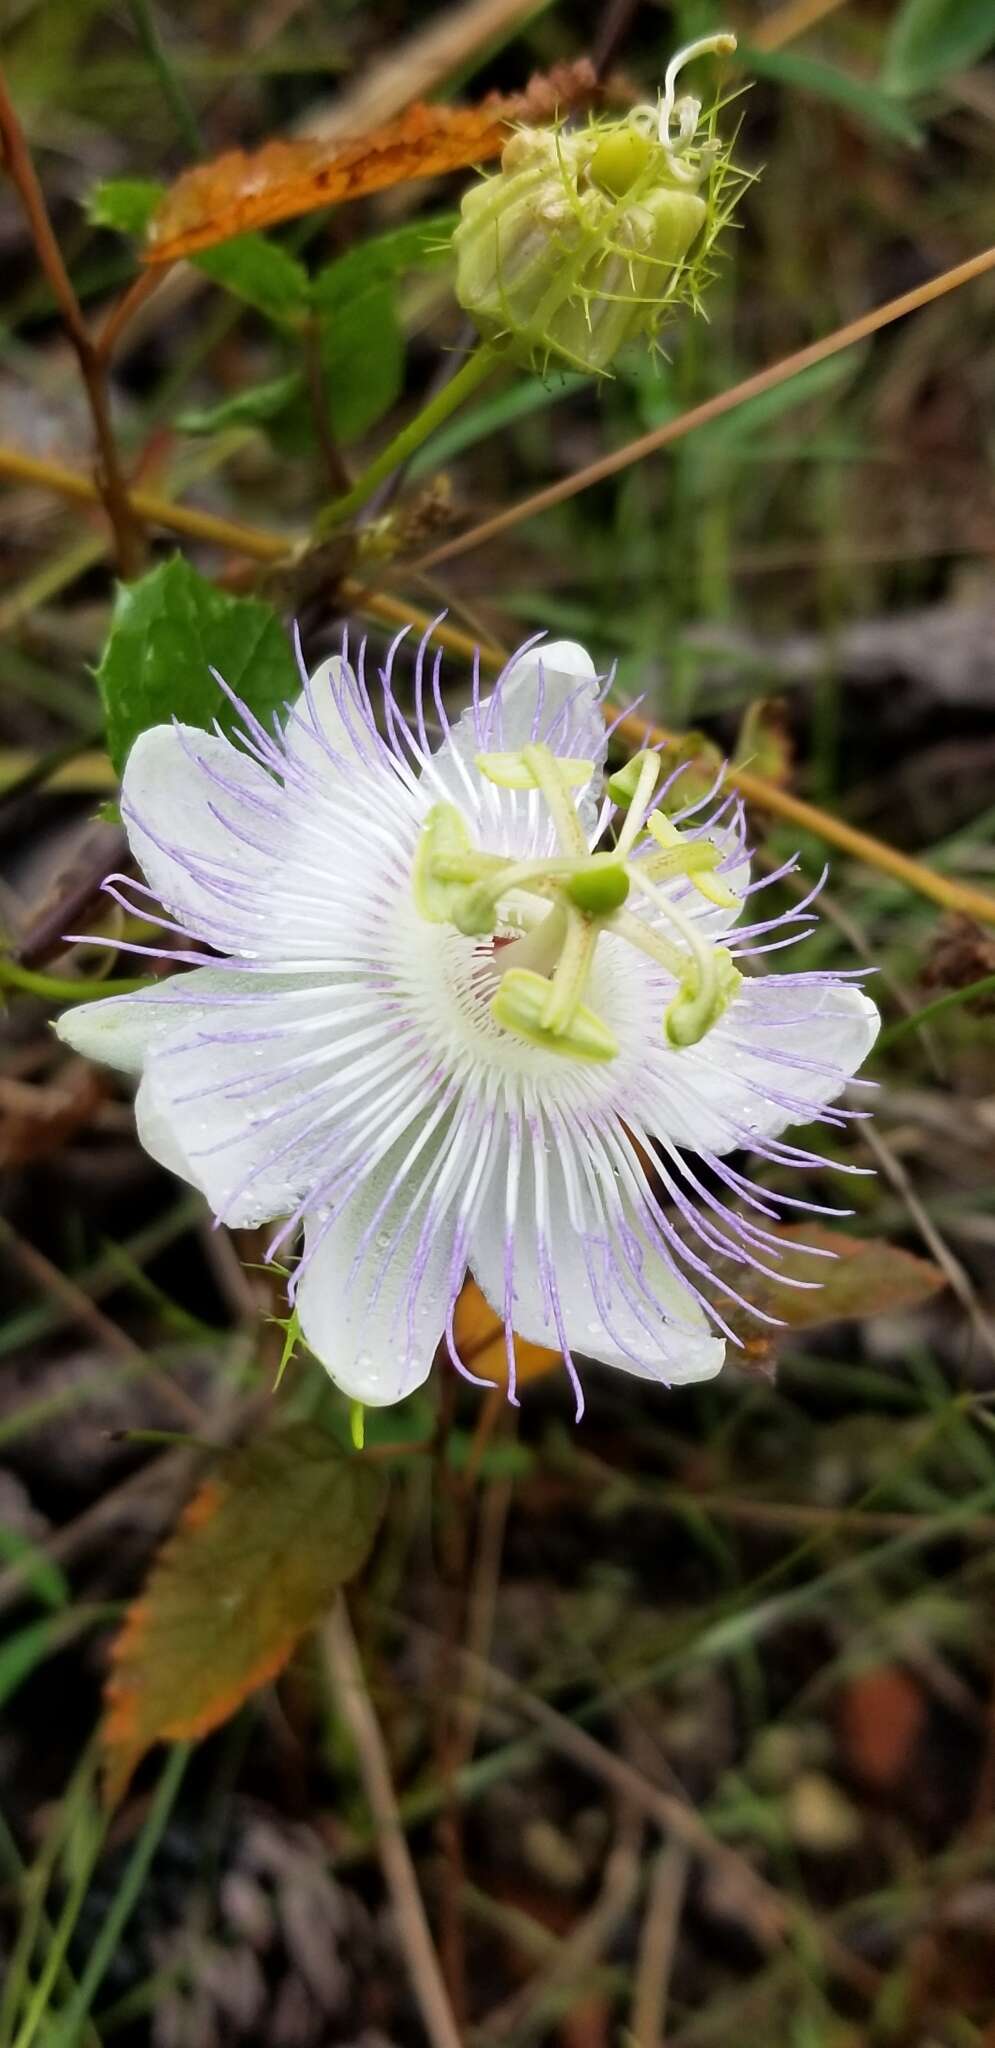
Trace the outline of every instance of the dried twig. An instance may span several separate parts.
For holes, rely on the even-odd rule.
[[[0,69],[0,137],[6,169],[21,198],[38,255],[78,359],[93,422],[97,448],[97,486],[113,531],[119,567],[125,577],[134,576],[141,567],[143,547],[139,523],[122,474],[112,423],[104,360],[88,329],[53,229],[41,186],[5,80]]]
[[[752,42],[757,49],[771,51],[780,49],[806,32],[839,8],[845,0],[784,0],[784,4],[774,9],[771,15],[759,24],[752,35]]]
[[[674,1950],[686,1888],[689,1861],[687,1849],[676,1841],[665,1841],[658,1849],[653,1866],[642,1925],[637,1961],[629,2032],[635,2048],[664,2048],[664,2028]]]
[[[26,1239],[5,1218],[0,1218],[0,1245],[5,1246],[16,1262],[38,1287],[58,1300],[76,1324],[86,1329],[98,1344],[115,1356],[130,1361],[142,1361],[145,1355],[137,1343],[99,1308],[83,1288]],[[148,1376],[185,1425],[199,1429],[204,1419],[200,1407],[168,1374],[154,1369]]]
[[[556,1950],[550,1962],[488,2015],[476,2035],[481,2045],[512,2035],[523,2042],[545,2033],[548,2022],[562,2006],[565,1995],[595,1969],[632,1906],[639,1883],[643,1823],[639,1814],[623,1801],[616,1839],[605,1863],[601,1884],[595,1901]]]
[[[417,571],[425,571],[487,542],[521,522],[549,509],[684,437],[742,404],[784,384],[807,369],[826,360],[995,267],[995,246],[986,250],[833,331],[829,335],[793,353],[568,476],[443,543],[413,565]]]
[[[390,119],[414,100],[430,96],[447,79],[464,70],[485,48],[501,42],[535,11],[535,0],[461,0],[441,13],[435,13],[398,47],[381,58],[356,86],[338,96],[329,104],[307,113],[296,132],[325,140],[358,134]]]
[[[340,1594],[322,1632],[323,1647],[339,1710],[353,1737],[359,1769],[376,1828],[382,1866],[397,1917],[398,1929],[431,2048],[461,2048],[461,2040],[440,1970],[394,1790],[384,1738],[368,1692],[345,1601]]]
[[[960,911],[986,923],[995,923],[995,895],[932,869],[744,768],[728,768],[724,783],[761,809],[778,816],[886,874],[944,908]],[[285,536],[245,526],[138,489],[129,498],[145,522],[268,563],[289,561],[300,544]],[[92,502],[98,495],[91,479],[60,464],[0,444],[0,473],[30,482],[79,502]],[[387,626],[409,625],[416,631],[426,630],[433,622],[417,606],[386,593],[374,591],[351,578],[343,578],[336,592],[342,607],[373,618]],[[434,628],[438,643],[465,660],[478,652],[485,667],[499,669],[506,657],[503,649],[475,640],[444,622]],[[622,737],[637,745],[676,737],[633,713],[618,727]],[[995,265],[995,249],[988,254]]]

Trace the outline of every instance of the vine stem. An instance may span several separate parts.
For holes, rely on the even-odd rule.
[[[134,993],[149,985],[151,977],[117,979],[104,981],[86,981],[52,977],[25,967],[6,956],[0,955],[0,989],[8,988],[53,1002],[72,1003]]]
[[[847,855],[854,857],[945,909],[957,911],[988,924],[995,924],[995,896],[970,884],[937,873],[927,865],[748,770],[730,766],[726,773],[727,787],[738,789],[755,807],[797,825]],[[287,562],[303,543],[268,530],[246,526],[138,489],[130,494],[129,502],[144,522],[264,563]],[[78,502],[94,503],[100,495],[91,477],[62,465],[0,444],[0,473]],[[394,628],[407,624],[417,631],[427,631],[433,622],[421,608],[386,593],[373,591],[354,578],[344,578],[336,593],[343,606]],[[471,660],[477,651],[487,669],[498,671],[507,659],[505,649],[479,641],[442,621],[433,628],[439,644],[462,659]],[[649,741],[673,742],[675,735],[631,712],[620,728],[626,739],[638,747]],[[607,716],[615,716],[615,707],[606,707]]]
[[[346,1603],[340,1593],[322,1632],[322,1647],[338,1710],[352,1737],[359,1770],[376,1829],[378,1849],[425,2030],[432,2048],[461,2048],[461,2040],[436,1953],[403,1826],[383,1734],[368,1691]]]
[[[397,468],[408,461],[430,436],[478,387],[500,362],[499,352],[490,344],[485,342],[478,345],[453,375],[374,459],[349,490],[325,509],[319,521],[319,532],[326,533],[346,522],[368,502],[380,484]]]
[[[0,142],[6,169],[21,199],[41,266],[49,283],[80,366],[92,418],[97,449],[97,492],[103,503],[113,531],[119,568],[125,579],[140,573],[144,549],[135,506],[129,496],[117,449],[111,415],[105,362],[89,331],[51,223],[41,186],[3,72],[0,68]]]

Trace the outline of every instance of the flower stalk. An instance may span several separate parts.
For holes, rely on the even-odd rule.
[[[350,489],[323,510],[317,524],[318,534],[324,535],[347,523],[365,506],[381,483],[414,455],[429,438],[476,390],[499,364],[501,352],[491,344],[482,341],[465,359],[462,365],[372,461]]]

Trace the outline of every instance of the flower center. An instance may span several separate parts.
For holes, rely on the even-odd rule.
[[[429,922],[451,925],[468,937],[495,936],[500,924],[521,933],[500,947],[500,976],[489,1007],[494,1020],[511,1034],[573,1058],[605,1061],[620,1050],[612,1031],[584,1001],[600,935],[608,930],[660,964],[678,985],[663,1017],[664,1038],[673,1048],[696,1044],[723,1014],[742,980],[727,950],[710,943],[689,913],[672,901],[665,884],[686,877],[710,903],[735,909],[739,900],[716,872],[723,854],[711,839],[686,839],[668,818],[649,809],[659,777],[659,757],[650,751],[639,754],[608,782],[609,793],[625,815],[614,849],[591,853],[573,792],[586,787],[596,771],[593,761],[560,758],[538,741],[513,752],[477,754],[474,766],[501,789],[540,791],[554,825],[559,849],[555,856],[518,861],[475,848],[462,813],[451,803],[434,804],[424,821],[413,864],[413,889],[418,912]],[[633,893],[655,914],[647,919],[626,906]]]

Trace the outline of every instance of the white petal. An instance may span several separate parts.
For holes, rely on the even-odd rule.
[[[254,896],[286,839],[280,823],[285,806],[282,790],[258,763],[217,736],[185,725],[152,727],[139,736],[127,760],[122,781],[121,810],[132,851],[154,892],[180,922],[222,949],[235,950],[239,937],[264,938],[268,920]]]
[[[382,748],[370,727],[353,671],[340,655],[332,655],[313,672],[306,690],[291,707],[285,728],[285,747],[289,762],[300,765],[326,785],[376,764]]]
[[[156,1112],[169,1125],[175,1145],[188,1163],[189,1174],[223,1222],[245,1227],[290,1214],[328,1172],[335,1155],[336,1119],[342,1120],[349,1098],[339,1047],[351,1033],[360,1010],[341,988],[317,981],[274,976],[229,976],[231,999],[191,1012],[185,1026],[181,1014],[167,1037],[151,1045],[146,1071]]]
[[[474,817],[489,850],[522,854],[543,853],[556,842],[545,808],[534,796],[499,789],[485,782],[473,765],[478,752],[509,751],[535,740],[546,741],[557,755],[591,760],[599,772],[606,752],[605,728],[599,705],[597,675],[589,654],[576,643],[563,641],[537,646],[518,658],[489,695],[463,713],[426,769],[424,781],[434,800],[450,800]],[[597,814],[593,794],[577,792],[583,821],[590,834]],[[592,792],[601,779],[595,775]]]
[[[134,1077],[141,1074],[150,1044],[189,1024],[195,1013],[206,1016],[216,1011],[215,997],[233,995],[239,990],[259,989],[261,984],[252,977],[206,968],[171,977],[169,981],[130,994],[79,1004],[64,1012],[55,1024],[57,1036],[85,1058],[108,1065]]]
[[[156,1014],[144,999],[144,992],[115,997],[77,1005],[63,1012],[55,1026],[58,1037],[86,1059],[106,1064],[135,1077],[141,1073],[149,1041],[156,1027]]]
[[[494,750],[514,749],[534,738],[546,740],[557,753],[602,761],[606,750],[605,728],[598,704],[597,674],[590,656],[577,642],[560,641],[538,645],[517,658],[493,694],[482,701],[481,714],[486,734],[483,745]]]
[[[722,1153],[780,1133],[793,1124],[803,1123],[837,1098],[872,1047],[881,1022],[875,1004],[851,982],[808,983],[802,978],[785,975],[746,980],[727,1012],[696,1046],[680,1049],[655,1047],[640,1112],[659,1137],[689,1148]]]
[[[511,1323],[520,1337],[556,1349],[561,1343],[557,1312],[543,1283],[540,1255],[541,1217],[546,1214],[545,1234],[563,1334],[569,1350],[671,1386],[712,1377],[721,1369],[725,1348],[695,1297],[645,1239],[630,1215],[625,1226],[639,1242],[642,1264],[638,1277],[609,1211],[622,1208],[617,1185],[607,1201],[592,1192],[581,1172],[579,1153],[561,1133],[540,1162],[526,1149],[517,1196],[512,1178],[513,1236]],[[494,1173],[475,1231],[470,1264],[482,1290],[497,1313],[506,1314],[509,1265],[506,1255],[508,1152]]]
[[[336,1384],[349,1396],[373,1407],[398,1402],[426,1379],[441,1338],[455,1285],[452,1274],[456,1203],[442,1217],[431,1217],[426,1239],[426,1203],[418,1198],[422,1179],[401,1179],[381,1215],[377,1213],[397,1174],[403,1148],[398,1148],[370,1174],[334,1222],[324,1224],[319,1213],[306,1218],[304,1260],[295,1300],[303,1335]],[[353,1270],[364,1234],[370,1237]]]
[[[136,1129],[140,1144],[158,1164],[204,1193],[201,1183],[184,1152],[168,1111],[158,1098],[153,1080],[146,1074],[140,1082],[135,1099]]]

